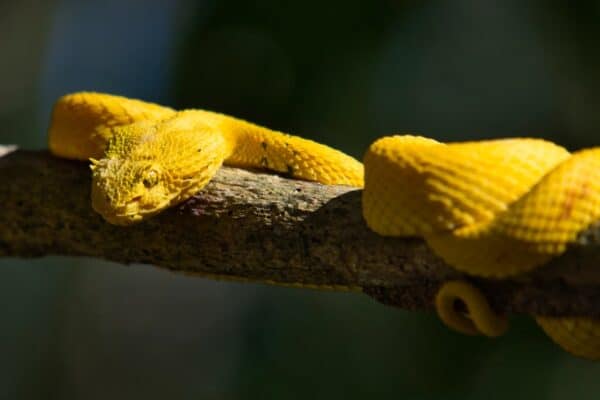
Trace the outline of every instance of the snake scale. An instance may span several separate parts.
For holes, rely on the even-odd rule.
[[[319,143],[268,129],[230,116],[202,110],[176,111],[167,107],[114,95],[80,91],[61,97],[55,104],[49,129],[49,148],[56,156],[80,160],[90,160],[92,172],[92,207],[110,223],[121,225],[136,223],[188,198],[205,186],[223,163],[240,167],[264,168],[295,178],[323,183],[363,187],[363,214],[369,228],[383,236],[416,236],[424,238],[432,250],[453,267],[472,276],[501,279],[528,272],[562,253],[581,231],[600,219],[600,148],[570,153],[563,148],[545,140],[521,138],[446,144],[418,136],[392,136],[379,139],[365,152],[364,165],[348,155]],[[494,312],[481,292],[467,281],[452,281],[443,283],[436,296],[435,304],[439,317],[450,327],[463,333],[498,336],[507,329],[507,319]],[[536,316],[536,321],[555,342],[574,355],[600,360],[600,320],[582,317],[561,318]],[[466,311],[456,308],[457,300],[464,304]]]

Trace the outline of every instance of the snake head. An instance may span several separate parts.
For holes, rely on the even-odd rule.
[[[163,121],[145,121],[116,128],[106,150],[105,157],[99,160],[91,160],[92,178],[92,207],[109,222],[118,225],[128,225],[138,222],[190,197],[207,183],[221,165],[227,150],[221,135],[209,129],[202,129],[202,124],[191,126],[178,117]]]
[[[98,161],[92,160],[92,207],[109,222],[119,225],[126,225],[141,221],[144,216],[151,215],[168,206],[173,196],[163,182],[167,179],[165,172],[157,162],[151,162],[133,161],[115,158],[105,158]]]

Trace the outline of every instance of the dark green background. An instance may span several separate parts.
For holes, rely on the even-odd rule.
[[[166,103],[179,107],[204,107],[236,115],[277,129],[316,139],[360,157],[369,143],[381,135],[400,132],[414,132],[447,141],[513,136],[540,136],[574,149],[598,144],[600,94],[600,4],[596,1],[561,2],[545,1],[322,1],[282,2],[273,0],[153,1],[4,0],[0,5],[0,140],[29,148],[45,148],[45,129],[52,102],[60,95],[75,90],[100,90]],[[2,260],[0,274],[0,398],[123,399],[319,399],[349,398],[465,399],[544,398],[594,399],[600,397],[600,365],[572,358],[555,347],[527,317],[514,318],[510,332],[498,340],[464,337],[447,330],[433,315],[407,312],[382,306],[363,296],[190,279],[144,266],[125,267],[96,260],[49,257],[37,260]]]

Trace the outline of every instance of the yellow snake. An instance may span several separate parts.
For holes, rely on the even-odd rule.
[[[83,92],[62,96],[55,104],[49,130],[49,149],[59,157],[92,161],[92,207],[110,223],[121,225],[136,223],[188,198],[205,186],[223,163],[236,166],[268,169],[296,178],[324,183],[363,187],[363,215],[369,227],[382,236],[422,236],[431,248],[450,265],[470,275],[499,279],[525,273],[561,254],[578,234],[600,218],[600,149],[590,149],[571,154],[563,148],[547,141],[532,139],[513,139],[447,144],[416,136],[385,137],[372,144],[364,156],[364,181],[362,163],[349,156],[319,143],[267,129],[226,115],[200,110],[178,111],[151,103],[106,94]],[[480,291],[465,281],[452,281],[441,285],[435,303],[439,317],[450,327],[463,333],[499,336],[507,327],[506,318],[495,314]],[[569,352],[582,357],[600,360],[600,321],[583,317],[555,318],[536,316],[537,322],[551,338]],[[456,308],[457,299],[465,305],[466,311]]]

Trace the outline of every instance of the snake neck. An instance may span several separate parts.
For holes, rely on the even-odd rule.
[[[244,168],[258,168],[278,173],[286,177],[307,180],[327,184],[335,184],[361,187],[363,183],[363,168],[362,163],[339,151],[316,142],[273,130],[236,118],[221,114],[203,111],[205,120],[214,123],[215,128],[223,135],[228,146],[224,164]]]
[[[281,149],[281,141],[286,135],[234,117],[219,113],[205,110],[185,110],[179,114],[189,116],[191,120],[213,128],[213,135],[220,135],[224,138],[225,147],[222,152],[225,164],[233,166],[251,168],[257,168],[261,167],[279,172],[284,172],[274,161],[276,152]],[[269,144],[274,145],[269,150]]]
[[[229,148],[225,163],[228,165],[246,168],[262,168],[276,172],[285,173],[288,169],[278,163],[278,154],[285,150],[285,134],[236,118],[221,114],[211,113],[207,118],[214,118],[218,121],[217,128],[224,136]]]

